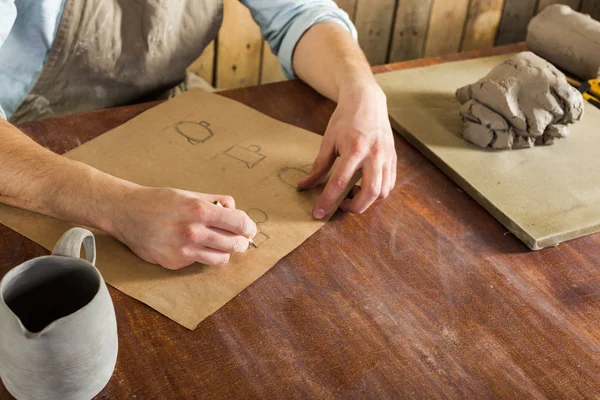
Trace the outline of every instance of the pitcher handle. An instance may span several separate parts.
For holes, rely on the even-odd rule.
[[[54,255],[55,255],[79,258],[82,244],[84,247],[87,261],[94,265],[96,261],[96,248],[94,235],[88,230],[81,228],[75,227],[64,233],[56,244],[52,253]]]

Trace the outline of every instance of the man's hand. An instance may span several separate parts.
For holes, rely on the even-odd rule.
[[[356,171],[362,171],[361,189],[352,200],[344,200],[340,206],[347,211],[362,213],[377,199],[386,197],[395,184],[397,160],[393,136],[388,117],[385,96],[375,80],[367,60],[356,42],[345,28],[333,22],[323,22],[312,26],[300,39],[293,56],[293,64],[296,74],[318,91],[338,104],[327,128],[320,151],[308,177],[298,182],[299,188],[312,188],[324,179],[339,155],[340,159],[313,210],[314,217],[319,219],[328,214],[342,195]]]
[[[257,231],[255,223],[242,211],[236,210],[234,200],[228,196],[208,195],[173,189],[144,187],[107,174],[83,163],[60,156],[38,145],[6,121],[0,119],[0,202],[79,224],[100,229],[110,234],[126,244],[139,256],[149,262],[158,264],[170,269],[178,269],[196,262],[212,265],[222,265],[229,261],[230,253],[244,252]],[[224,207],[214,206],[213,201],[219,201]]]
[[[216,266],[224,265],[229,261],[230,253],[245,252],[249,244],[249,240],[256,235],[257,227],[244,211],[235,209],[234,199],[229,196],[211,195],[166,188],[137,187],[125,199],[127,205],[119,209],[114,227],[110,233],[126,245],[141,258],[151,263],[159,264],[169,269],[180,269],[196,262]],[[224,207],[214,206],[213,201],[219,201]]]
[[[319,153],[309,175],[297,183],[299,188],[306,189],[316,186],[326,177],[338,155],[340,158],[323,192],[317,201],[313,211],[314,217],[320,219],[328,213],[342,195],[356,171],[363,170],[361,189],[352,200],[344,200],[341,205],[342,209],[356,213],[362,213],[377,199],[386,198],[395,184],[397,159],[392,130],[388,119],[385,95],[376,84],[368,88],[353,88],[340,94],[340,100],[327,128]]]

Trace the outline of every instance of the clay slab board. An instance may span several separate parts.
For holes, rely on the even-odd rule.
[[[377,79],[387,96],[390,116],[395,129],[530,248],[534,250],[556,245],[562,242],[598,232],[600,228],[600,111],[586,102],[584,119],[573,127],[569,139],[557,141],[555,145],[523,150],[499,151],[480,149],[460,139],[462,122],[458,112],[460,105],[454,96],[456,89],[476,81],[488,73],[491,69],[512,55],[504,55],[379,74]]]

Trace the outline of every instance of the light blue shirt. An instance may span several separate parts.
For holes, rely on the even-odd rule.
[[[0,116],[7,118],[13,113],[37,79],[52,45],[62,16],[65,0],[0,0]],[[292,62],[293,51],[304,32],[313,25],[320,22],[334,22],[346,28],[356,40],[357,34],[354,26],[346,13],[337,7],[333,0],[239,0],[249,8],[253,17],[258,24],[273,53],[277,55],[284,73],[289,78],[295,77]]]

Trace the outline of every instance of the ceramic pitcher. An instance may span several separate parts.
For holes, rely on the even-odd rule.
[[[94,265],[96,257],[94,234],[84,229],[74,228],[65,233],[56,245],[52,255],[35,258],[10,270],[0,282],[0,378],[10,393],[18,399],[90,399],[100,392],[108,382],[113,372],[117,357],[118,345],[116,319],[113,304],[103,278]],[[82,244],[85,250],[86,260],[79,258]]]

